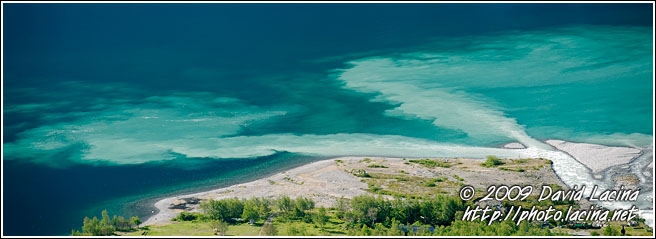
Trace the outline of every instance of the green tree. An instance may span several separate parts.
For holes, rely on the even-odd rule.
[[[201,211],[207,215],[211,220],[222,220],[226,221],[235,218],[241,217],[243,210],[244,202],[236,198],[231,199],[215,200],[211,199],[207,201],[201,203],[200,207]]]
[[[294,202],[287,196],[283,196],[277,200],[276,205],[277,206],[279,210],[284,216],[289,217],[291,216],[292,211],[294,207]]]
[[[620,232],[615,228],[609,225],[605,227],[604,227],[602,231],[602,234],[605,236],[619,236],[620,234]]]
[[[97,217],[93,217],[95,218],[93,220],[88,217],[85,217],[83,221],[83,223],[82,230],[84,234],[94,235],[96,227],[97,221]]]
[[[248,220],[251,225],[256,220],[259,218],[259,214],[257,206],[254,200],[248,200],[244,202],[243,212],[241,216],[244,219]]]
[[[84,218],[82,229],[83,230],[83,234],[97,236],[105,236],[112,235],[116,228],[113,226],[109,216],[106,210],[102,210],[102,220],[100,220],[96,217],[90,219],[87,217]]]
[[[114,215],[111,221],[111,225],[112,225],[118,228],[120,227],[120,222],[117,215]]]
[[[228,219],[233,218],[239,218],[242,214],[243,209],[244,205],[244,201],[241,200],[237,198],[232,198],[230,199],[224,199],[226,202],[228,210],[228,215],[229,215]]]
[[[259,218],[267,218],[271,212],[271,204],[272,204],[271,200],[264,198],[258,199],[260,198],[255,198],[255,202],[257,206],[257,210],[259,215]]]
[[[112,225],[107,211],[106,209],[102,211],[102,219],[100,223],[100,227],[99,227],[101,235],[112,235],[115,229]]]
[[[318,225],[323,229],[324,225],[325,225],[329,218],[327,214],[326,209],[322,206],[321,206],[316,213],[313,218],[313,222]]]
[[[528,222],[526,221],[522,221],[519,226],[518,231],[520,233],[525,233],[529,232],[530,228],[530,226]]]
[[[361,229],[360,231],[360,235],[363,236],[371,236],[372,233],[370,228],[365,224],[363,224]]]
[[[130,218],[130,222],[133,223],[131,224],[138,228],[139,226],[142,222],[139,218],[138,216],[134,216]]]
[[[107,225],[110,225],[110,218],[106,209],[102,211],[102,220],[101,222]]]
[[[401,226],[396,218],[393,218],[391,223],[391,227],[388,233],[389,236],[401,236],[405,235],[404,231],[401,228]]]
[[[354,217],[354,221],[357,221],[361,223],[373,226],[375,221],[378,216],[378,209],[380,206],[382,199],[379,201],[373,196],[366,195],[363,195],[352,198],[351,203],[351,208],[353,208],[352,216]]]
[[[200,208],[202,212],[206,214],[211,220],[224,220],[228,218],[229,217],[228,208],[226,204],[220,200],[216,200],[210,199],[210,200],[203,202],[201,202]]]
[[[340,219],[344,219],[344,217],[346,213],[349,209],[349,200],[342,196],[341,198],[337,200],[336,206],[335,209],[336,209],[335,216]]]
[[[313,200],[309,198],[302,197],[298,197],[295,201],[294,208],[294,216],[298,218],[302,218],[306,215],[306,211],[314,208],[315,204]]]
[[[386,227],[381,223],[376,223],[371,233],[372,233],[373,236],[386,236],[388,231]]]

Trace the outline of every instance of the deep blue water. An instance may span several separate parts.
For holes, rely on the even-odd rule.
[[[202,167],[187,168],[183,165],[191,163],[175,160],[164,165],[153,163],[125,166],[100,166],[78,165],[65,168],[54,169],[47,166],[10,160],[5,161],[4,189],[8,196],[4,197],[6,225],[10,232],[19,229],[16,234],[44,233],[55,234],[70,233],[70,229],[80,227],[80,217],[99,215],[99,210],[107,209],[111,214],[138,216],[142,218],[151,214],[152,204],[159,198],[177,193],[193,192],[197,190],[207,190],[245,182],[270,175],[315,160],[310,158],[282,153],[275,155],[253,159],[223,160],[219,161],[199,159]],[[30,223],[23,221],[29,219]],[[194,159],[183,159],[187,161]]]
[[[63,235],[80,226],[84,216],[98,215],[103,208],[125,216],[149,214],[149,203],[159,197],[244,182],[326,157],[358,153],[402,156],[415,153],[410,145],[406,151],[379,150],[404,140],[418,146],[448,143],[472,146],[491,146],[524,139],[517,132],[539,140],[553,138],[610,145],[645,145],[653,143],[652,5],[648,4],[8,4],[4,4],[3,93],[3,222],[5,235]]]

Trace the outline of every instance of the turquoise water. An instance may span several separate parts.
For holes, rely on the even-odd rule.
[[[257,5],[221,4],[208,6],[156,4],[68,5],[16,4],[5,8],[5,32],[3,100],[3,179],[5,210],[4,228],[7,235],[62,235],[79,226],[82,218],[108,208],[114,214],[149,216],[152,202],[163,196],[224,186],[251,180],[319,159],[347,155],[479,157],[506,152],[493,147],[507,142],[521,142],[530,147],[542,147],[540,140],[553,139],[609,145],[642,146],[653,145],[653,57],[651,5],[505,5],[324,5]],[[20,221],[37,220],[28,226]]]

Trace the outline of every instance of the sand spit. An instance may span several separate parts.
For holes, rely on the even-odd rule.
[[[305,165],[261,179],[250,182],[210,191],[167,198],[161,200],[155,203],[155,207],[159,210],[157,214],[149,218],[143,225],[167,223],[180,212],[186,209],[190,211],[198,211],[198,204],[187,204],[183,206],[176,206],[192,198],[209,199],[265,197],[278,197],[284,195],[294,198],[300,196],[310,197],[316,202],[317,206],[329,206],[342,196],[349,198],[366,193],[367,184],[362,182],[358,178],[338,167],[333,159],[315,162]],[[347,157],[340,160],[349,160]]]
[[[509,149],[523,149],[527,148],[522,144],[517,142],[512,142],[514,143],[509,143],[504,145],[503,147]]]
[[[419,164],[409,162],[412,159],[379,157],[342,157],[312,163],[254,181],[214,190],[192,194],[166,198],[155,203],[155,207],[160,211],[141,225],[166,224],[181,211],[199,211],[199,200],[209,199],[266,197],[275,198],[285,195],[294,198],[299,196],[310,197],[316,202],[317,206],[333,206],[339,198],[343,197],[347,198],[370,193],[365,179],[355,176],[353,172],[364,170],[369,174],[385,175],[398,186],[399,182],[395,181],[396,176],[417,179],[401,185],[403,192],[412,193],[435,193],[422,186],[423,179],[431,179],[441,177],[456,182],[460,181],[481,189],[494,184],[508,184],[531,185],[557,184],[563,187],[568,187],[559,180],[552,168],[548,166],[548,161],[540,160],[533,160],[526,163],[517,163],[511,160],[504,166],[510,169],[488,168],[481,166],[482,159],[454,158],[441,158],[435,159],[453,166],[445,168],[441,167],[429,168]],[[432,187],[431,190],[455,193],[457,185],[449,187]],[[383,190],[395,190],[384,180],[380,178]]]
[[[623,147],[615,147],[584,143],[575,143],[558,140],[547,140],[545,142],[562,151],[567,153],[590,169],[591,169],[593,173],[598,173],[610,167],[628,163],[635,158],[639,157],[641,153],[641,150],[635,148]]]

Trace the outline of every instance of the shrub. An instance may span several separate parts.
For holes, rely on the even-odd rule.
[[[605,236],[619,236],[620,234],[620,232],[615,228],[609,225],[602,229],[602,234]]]
[[[356,176],[359,177],[371,178],[371,175],[364,170],[356,170],[352,173]]]
[[[177,217],[173,218],[172,221],[181,221],[179,222],[186,221],[193,221],[201,218],[201,214],[200,213],[182,212],[178,214]]]
[[[328,221],[329,217],[327,213],[325,208],[323,206],[319,208],[317,212],[312,219],[314,223],[318,225],[322,228]]]
[[[383,165],[377,164],[370,164],[372,165],[368,165],[368,167],[373,168],[388,168],[388,167]]]
[[[452,166],[447,163],[439,162],[435,160],[425,159],[421,159],[417,160],[409,160],[409,162],[413,163],[417,163],[429,168],[433,168],[438,167],[448,168]]]
[[[495,156],[487,156],[487,158],[485,162],[481,164],[482,166],[487,167],[496,167],[496,166],[504,164],[500,159]]]

